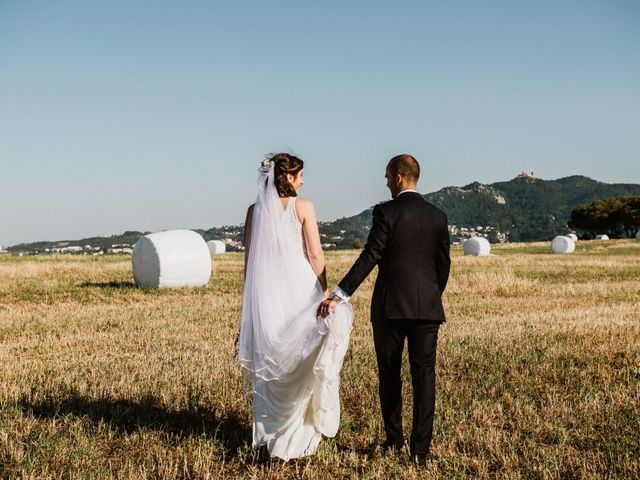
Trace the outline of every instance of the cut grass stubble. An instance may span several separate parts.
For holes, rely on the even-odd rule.
[[[494,247],[495,258],[468,258],[454,247],[452,275],[445,299],[448,321],[441,329],[438,351],[438,394],[432,462],[424,473],[408,465],[405,455],[382,456],[371,447],[384,437],[377,397],[377,374],[368,311],[375,275],[370,275],[354,297],[355,325],[342,374],[341,396],[343,409],[338,437],[323,441],[316,456],[289,462],[267,460],[251,448],[251,411],[240,370],[234,359],[242,289],[242,254],[215,256],[212,279],[207,287],[176,290],[138,290],[132,282],[129,258],[51,257],[0,257],[0,476],[30,478],[170,478],[263,477],[267,478],[388,477],[632,478],[640,476],[640,296],[640,242],[616,241],[605,243],[579,242],[575,255],[550,255],[541,244]],[[335,285],[358,254],[354,251],[327,253],[330,284]],[[405,361],[405,427],[408,435],[411,419],[410,380]]]

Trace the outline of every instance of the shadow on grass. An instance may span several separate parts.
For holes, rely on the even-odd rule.
[[[166,295],[181,295],[186,292],[192,294],[208,294],[211,290],[208,284],[203,286],[184,287],[176,288],[138,287],[134,281],[110,281],[108,282],[84,282],[77,285],[81,288],[96,288],[101,289],[107,292],[120,292],[136,291],[148,295],[153,295],[157,296]]]
[[[61,399],[46,399],[35,402],[22,399],[17,402],[18,407],[26,414],[42,419],[57,419],[68,416],[85,418],[95,423],[104,422],[117,431],[126,434],[147,430],[153,430],[177,435],[182,437],[203,436],[213,439],[222,443],[227,451],[229,457],[236,457],[251,441],[252,432],[249,419],[242,417],[235,411],[218,414],[215,409],[198,407],[193,409],[173,411],[160,406],[155,397],[145,397],[139,402],[123,399],[91,399],[72,393]]]
[[[109,282],[84,282],[79,285],[82,288],[96,288],[119,289],[138,289],[137,285],[131,281],[111,281]]]

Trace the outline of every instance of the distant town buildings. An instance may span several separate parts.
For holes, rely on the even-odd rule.
[[[508,232],[502,232],[492,226],[479,226],[479,225],[467,227],[468,226],[458,226],[453,224],[448,226],[448,228],[451,238],[453,244],[458,244],[467,239],[474,237],[482,237],[487,238],[490,242],[507,243],[508,241]]]
[[[108,246],[100,246],[88,244],[82,245],[70,245],[70,242],[65,242],[52,243],[47,247],[39,247],[33,248],[27,251],[16,252],[13,254],[24,255],[47,255],[56,254],[79,255],[90,255],[94,256],[101,255],[131,255],[133,251],[133,245],[129,244],[112,244]],[[245,248],[241,241],[233,238],[226,237],[221,239],[226,245],[228,250],[234,251],[244,251]],[[229,236],[239,236],[242,232],[238,230],[229,231]],[[8,254],[9,252],[0,252]]]
[[[132,245],[125,244],[115,244],[106,250],[107,255],[108,254],[131,254],[133,250],[134,249],[130,246]],[[87,247],[91,247],[89,246],[84,246]]]
[[[76,246],[68,245],[69,242],[59,242],[57,246],[40,250],[36,250],[28,253],[33,255],[44,254],[59,254],[92,255],[94,256],[108,254],[131,254],[133,250],[132,246],[128,244],[113,244],[108,247],[94,246],[87,244],[83,246]]]
[[[333,240],[343,240],[344,237],[341,235],[328,235],[325,233],[320,233],[321,241],[324,240],[328,239]],[[322,248],[334,248],[336,247],[336,243],[326,242],[321,244]],[[343,230],[340,230],[341,234],[343,234],[347,231]]]
[[[238,250],[242,251],[246,250],[242,242],[237,240],[234,240],[230,238],[225,238],[221,241],[227,246],[230,246]],[[234,232],[234,234],[238,235],[240,233],[238,232]]]

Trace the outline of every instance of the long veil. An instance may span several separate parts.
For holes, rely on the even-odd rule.
[[[328,329],[330,319],[318,320],[315,315],[315,309],[323,297],[321,285],[314,274],[308,271],[311,267],[304,257],[292,254],[299,245],[295,245],[295,239],[275,186],[273,164],[267,163],[260,168],[258,182],[258,196],[253,210],[250,245],[245,276],[240,332],[238,346],[238,362],[252,374],[264,380],[288,380],[304,361],[320,344]]]

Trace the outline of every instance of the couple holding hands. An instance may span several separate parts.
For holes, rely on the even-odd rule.
[[[445,317],[441,298],[446,286],[450,270],[449,239],[446,214],[428,202],[416,191],[421,167],[412,155],[397,155],[389,161],[384,175],[393,200],[375,206],[369,236],[362,253],[329,296],[325,265],[314,206],[308,199],[297,198],[303,183],[303,160],[282,152],[265,159],[260,167],[257,202],[249,208],[245,225],[245,273],[241,323],[237,357],[253,389],[253,447],[266,447],[271,455],[285,460],[314,454],[323,435],[332,438],[337,432],[340,418],[339,377],[351,330],[353,313],[349,298],[377,264],[379,270],[371,302],[371,321],[378,368],[380,405],[386,434],[385,450],[402,450],[405,443],[402,426],[401,367],[404,344],[407,339],[413,391],[413,421],[409,444],[410,460],[417,465],[426,465],[431,441],[435,406],[435,367],[438,330]]]

